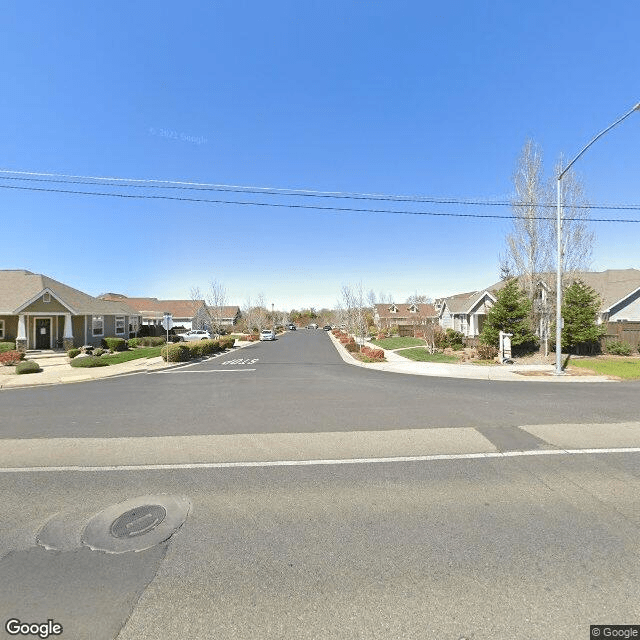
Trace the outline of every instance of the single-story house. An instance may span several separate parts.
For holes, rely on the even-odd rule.
[[[374,323],[378,329],[389,329],[392,325],[405,326],[412,326],[428,324],[435,321],[438,316],[436,309],[433,304],[427,303],[414,303],[406,304],[386,303],[374,305]]]
[[[479,335],[482,329],[486,315],[496,300],[495,293],[490,290],[484,290],[454,295],[438,301],[439,313],[438,317],[440,326],[444,329],[452,328],[467,337],[474,337]]]
[[[187,300],[181,299],[165,300],[148,297],[128,297],[122,294],[108,293],[99,296],[102,300],[121,301],[138,311],[142,318],[142,324],[147,326],[160,327],[165,313],[170,313],[172,317],[174,328],[187,330],[196,329],[210,329],[214,319],[222,326],[231,326],[240,318],[240,310],[238,306],[224,306],[218,310],[207,306],[204,300]]]
[[[44,275],[24,270],[0,270],[0,340],[15,340],[19,350],[68,348],[91,344],[99,345],[104,337],[121,337],[126,339],[136,335],[140,324],[140,317],[137,311],[123,302],[106,301],[89,295]]]
[[[598,272],[574,272],[564,276],[564,289],[573,281],[580,280],[596,291],[601,301],[598,323],[603,324],[609,322],[640,322],[640,270],[635,269],[613,270]],[[451,296],[437,301],[439,308],[439,322],[443,329],[452,328],[468,337],[474,337],[480,334],[487,313],[496,300],[497,292],[506,284],[507,280],[503,280],[483,290]],[[533,307],[540,317],[540,326],[535,329],[540,336],[544,325],[548,328],[555,314],[555,273],[546,273],[540,275]]]

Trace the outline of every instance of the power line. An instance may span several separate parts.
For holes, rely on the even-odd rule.
[[[378,201],[386,201],[483,206],[495,206],[526,207],[530,204],[499,200],[435,197],[412,195],[396,195],[350,192],[334,192],[268,187],[262,187],[149,179],[85,176],[66,174],[15,171],[7,169],[0,169],[0,173],[9,173],[14,175],[0,176],[0,179],[70,184],[98,184],[106,186],[133,188],[188,190],[246,193],[253,194],[321,198]],[[621,205],[601,204],[571,204],[572,209],[617,210],[640,210],[640,204]],[[539,208],[555,209],[556,204],[537,204]]]
[[[509,215],[438,212],[358,208],[284,203],[211,199],[183,197],[163,195],[135,194],[127,194],[111,192],[104,192],[69,190],[32,187],[24,187],[0,184],[0,188],[27,191],[108,197],[115,197],[133,199],[158,200],[168,200],[217,204],[255,206],[341,212],[397,214],[406,215],[474,218],[489,219],[512,219],[513,217]],[[595,222],[640,223],[640,220],[632,219],[592,219],[588,221]],[[536,216],[529,219],[554,220],[555,217]],[[564,221],[583,221],[582,218],[564,217]]]

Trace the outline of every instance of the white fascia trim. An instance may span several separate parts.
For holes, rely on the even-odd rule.
[[[490,292],[485,290],[482,294],[482,295],[477,298],[471,306],[466,312],[466,314],[470,314],[472,313],[474,308],[482,299],[485,295],[487,295],[491,298],[494,303],[496,302],[497,298],[493,296]]]
[[[611,309],[621,303],[628,298],[640,291],[640,287],[638,287],[638,288],[626,295],[606,309],[603,310],[599,313],[610,313]]]
[[[74,315],[78,315],[78,312],[67,304],[54,293],[50,288],[47,287],[42,290],[36,295],[13,311],[12,315],[16,315],[23,311],[27,307],[33,303],[39,298],[43,296],[46,293],[48,293],[71,313]]]

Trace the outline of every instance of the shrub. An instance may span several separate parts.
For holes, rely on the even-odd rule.
[[[26,374],[40,372],[41,370],[40,366],[34,361],[29,360],[25,360],[25,361],[18,363],[15,370],[16,374]]]
[[[614,355],[627,356],[631,355],[632,351],[632,347],[628,344],[618,340],[614,340],[607,343],[605,347],[607,353]]]
[[[101,356],[107,352],[105,350],[101,348],[98,348],[93,351],[93,355],[97,357]]]
[[[445,332],[438,332],[434,338],[435,344],[438,349],[450,348],[456,350],[464,349],[464,338],[463,334],[448,327]]]
[[[222,349],[232,349],[235,344],[235,340],[236,339],[228,337],[220,341],[220,345]]]
[[[490,360],[495,359],[498,355],[498,348],[492,345],[479,344],[476,349],[477,354],[480,359],[486,360]]]
[[[143,338],[132,338],[128,340],[128,344],[129,348],[137,348],[142,345],[142,342]]]
[[[186,343],[171,343],[171,344],[164,346],[161,351],[161,355],[164,361],[173,362],[187,362],[190,358],[190,353]]]
[[[0,364],[8,366],[17,364],[24,359],[24,353],[14,350],[10,351],[0,352]]]
[[[77,368],[90,368],[97,367],[108,366],[107,362],[99,357],[94,355],[91,356],[73,359],[70,366]]]
[[[15,342],[7,341],[0,341],[0,353],[11,351],[15,350],[16,346],[15,347]]]
[[[361,349],[361,353],[365,355],[369,358],[375,360],[384,360],[384,350],[380,349],[374,349],[364,345]]]
[[[111,337],[107,337],[102,340],[102,347],[110,349],[112,352],[125,351],[127,350],[127,344],[124,338]]]
[[[70,359],[74,358],[81,353],[81,349],[77,348],[72,348],[67,351],[67,354]]]
[[[353,340],[345,344],[345,348],[351,353],[360,351],[359,350],[359,348],[357,344]]]

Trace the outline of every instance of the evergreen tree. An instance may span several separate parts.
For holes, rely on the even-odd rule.
[[[538,343],[530,327],[531,302],[528,298],[526,293],[519,288],[518,282],[515,278],[508,281],[504,287],[498,292],[496,302],[487,315],[480,337],[480,342],[486,345],[499,346],[499,331],[513,334],[511,340],[513,352],[523,352],[534,349]]]
[[[566,289],[563,295],[562,314],[564,324],[561,335],[561,345],[563,350],[572,353],[583,348],[590,350],[598,343],[604,328],[596,324],[600,306],[600,301],[596,292],[582,281],[576,280]]]

